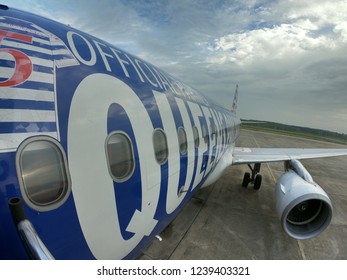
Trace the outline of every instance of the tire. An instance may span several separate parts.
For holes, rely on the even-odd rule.
[[[258,174],[255,179],[254,186],[254,190],[259,190],[261,186],[262,180],[262,175]]]
[[[251,176],[249,172],[246,172],[244,175],[244,176],[242,184],[243,187],[247,188],[247,187],[251,180]]]

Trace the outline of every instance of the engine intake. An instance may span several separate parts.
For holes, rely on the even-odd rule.
[[[332,204],[326,192],[317,184],[313,181],[311,176],[298,160],[292,160],[287,165],[288,171],[279,178],[276,187],[276,204],[277,212],[280,218],[283,229],[288,235],[296,239],[307,239],[315,237],[322,233],[327,228],[331,221],[333,208],[332,209]]]

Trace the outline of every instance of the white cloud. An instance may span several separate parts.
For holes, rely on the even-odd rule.
[[[346,22],[342,22],[336,25],[334,29],[334,32],[339,33],[341,35],[341,39],[345,44],[347,41],[347,20]]]
[[[294,19],[302,17],[307,18],[315,18],[319,23],[323,25],[327,23],[331,23],[333,22],[337,23],[346,20],[347,16],[346,14],[347,2],[343,0],[333,0],[327,1],[323,0],[309,1],[293,0],[289,1],[283,0],[279,3],[278,7],[284,11],[285,15],[289,18]]]
[[[300,57],[306,52],[311,56],[312,52],[332,51],[344,43],[344,35],[334,39],[330,34],[317,36],[311,33],[319,28],[307,18],[290,24],[281,24],[272,28],[267,28],[245,31],[241,33],[231,34],[223,36],[214,40],[213,45],[206,48],[211,52],[210,63],[219,63],[234,62],[240,65],[250,64],[255,62],[273,60],[278,60],[285,59],[290,56],[291,58]]]

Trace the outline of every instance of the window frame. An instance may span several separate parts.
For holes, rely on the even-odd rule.
[[[202,125],[202,137],[203,139],[205,144],[207,145],[209,142],[209,138],[210,138],[208,129],[207,125],[203,124]]]
[[[136,162],[134,154],[133,143],[131,139],[128,134],[123,131],[113,131],[109,133],[105,140],[105,151],[107,163],[108,170],[111,177],[113,181],[120,183],[122,183],[130,179],[134,173],[135,171],[136,166]],[[130,145],[130,153],[132,158],[132,162],[133,162],[131,170],[127,173],[127,175],[120,178],[116,177],[111,170],[110,159],[108,151],[108,143],[110,138],[117,134],[124,136],[127,140]]]
[[[185,127],[180,126],[177,130],[177,134],[179,149],[181,155],[186,155],[188,152],[188,143],[187,134],[184,128]],[[185,149],[182,149],[181,146],[183,145],[180,140],[180,131],[183,131],[185,140],[184,145],[185,145]]]
[[[165,164],[168,160],[169,156],[169,149],[168,145],[167,136],[164,130],[160,128],[156,128],[153,132],[152,137],[152,142],[154,151],[154,155],[156,160],[159,165],[161,165]],[[162,133],[162,135],[164,135],[166,147],[167,153],[165,160],[161,161],[159,161],[156,155],[157,155],[156,151],[156,147],[154,141],[154,134],[158,132]]]
[[[21,195],[28,206],[35,210],[42,212],[50,211],[60,207],[62,205],[63,205],[68,198],[71,192],[71,184],[72,186],[68,163],[65,151],[59,141],[52,137],[44,135],[30,137],[26,139],[21,143],[17,149],[16,154],[16,168],[17,176],[20,188]],[[63,170],[66,181],[66,185],[65,185],[61,195],[56,199],[48,203],[39,203],[34,201],[30,196],[24,179],[23,178],[23,172],[22,159],[23,153],[27,147],[31,144],[35,142],[39,142],[44,141],[48,142],[53,145],[56,150],[60,155],[61,161],[61,166]]]
[[[199,131],[197,127],[197,126],[194,125],[192,128],[194,140],[194,145],[196,149],[198,149],[200,145],[200,138]]]

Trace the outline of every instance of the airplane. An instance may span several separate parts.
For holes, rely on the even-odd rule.
[[[241,121],[237,116],[238,86],[230,110],[219,106],[192,88],[151,64],[104,41],[60,23],[0,4],[0,255],[1,259],[134,259],[165,229],[197,191],[216,182],[226,168],[238,164],[247,164],[251,172],[245,172],[242,184],[245,188],[252,183],[256,191],[260,189],[262,178],[259,170],[262,163],[284,161],[285,169],[276,186],[277,211],[284,231],[293,238],[305,239],[317,236],[329,225],[332,217],[332,205],[328,196],[299,161],[303,159],[347,155],[347,149],[281,149],[236,147]]]

